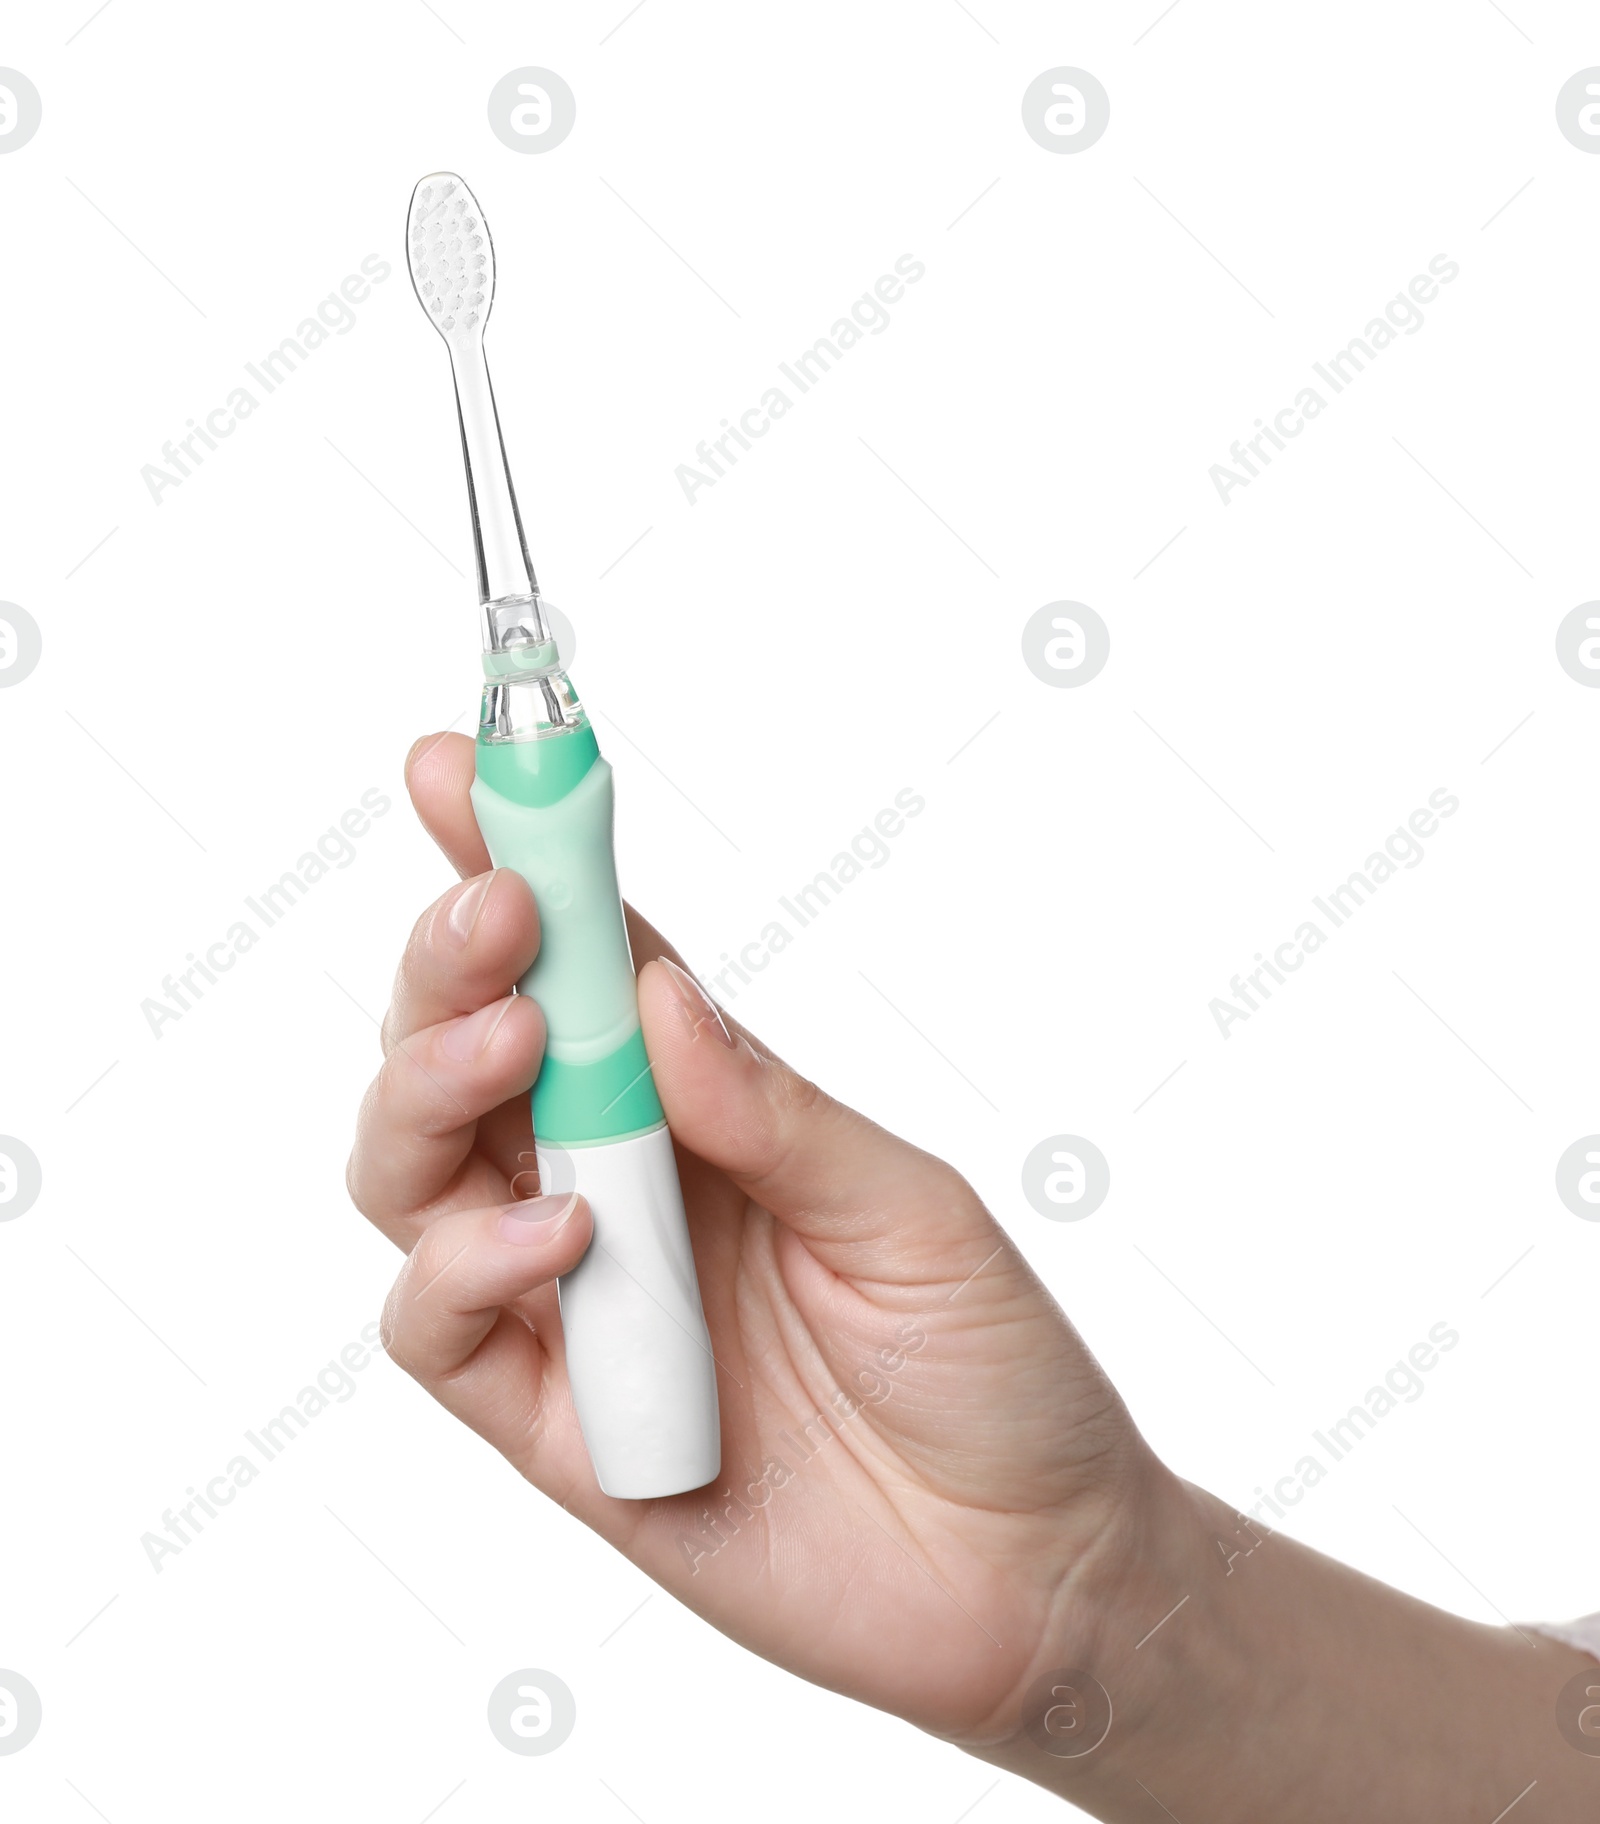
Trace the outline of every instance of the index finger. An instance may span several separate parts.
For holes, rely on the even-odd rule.
[[[405,768],[406,785],[421,823],[462,878],[484,873],[492,864],[473,812],[469,795],[475,772],[475,745],[466,735],[447,732],[421,738],[408,753]]]

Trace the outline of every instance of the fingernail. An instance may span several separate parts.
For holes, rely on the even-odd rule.
[[[486,1049],[513,1002],[515,996],[508,996],[452,1023],[446,1028],[440,1040],[441,1048],[448,1057],[461,1062],[472,1062]]]
[[[424,735],[416,740],[408,751],[404,765],[404,772],[408,774],[412,766],[427,747],[439,738],[435,735]]]
[[[736,1049],[736,1041],[728,1029],[719,1010],[694,977],[670,959],[662,956],[661,960],[677,990],[680,1000],[694,1023],[694,1037],[699,1038],[702,1028],[708,1027],[727,1048]]]
[[[572,1215],[576,1207],[576,1197],[569,1193],[541,1196],[503,1207],[497,1222],[497,1231],[501,1239],[514,1244],[529,1245],[550,1240]]]
[[[449,906],[446,922],[448,932],[457,945],[464,946],[468,943],[477,918],[494,876],[492,871],[468,881],[457,891]]]

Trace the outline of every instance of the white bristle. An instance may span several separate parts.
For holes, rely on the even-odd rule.
[[[494,286],[493,244],[483,212],[462,179],[450,173],[434,173],[420,182],[414,191],[408,219],[407,246],[411,277],[420,303],[450,344],[464,346],[481,335],[492,305]]]

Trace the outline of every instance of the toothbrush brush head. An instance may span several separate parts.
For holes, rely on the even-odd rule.
[[[422,178],[415,188],[408,213],[407,244],[409,272],[420,305],[454,352],[481,340],[493,301],[495,276],[493,244],[482,210],[460,176],[441,171]]]

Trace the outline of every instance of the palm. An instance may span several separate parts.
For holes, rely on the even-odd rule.
[[[1076,1512],[1088,1465],[1127,1424],[1115,1397],[1057,1309],[1027,1275],[1019,1302],[1015,1258],[999,1231],[987,1285],[980,1251],[936,1285],[845,1280],[819,1261],[802,1239],[715,1169],[679,1151],[701,1286],[717,1367],[723,1434],[722,1476],[711,1488],[649,1504],[610,1500],[594,1489],[569,1399],[550,1293],[533,1294],[526,1313],[550,1342],[543,1365],[564,1415],[560,1429],[507,1451],[530,1480],[549,1490],[671,1592],[732,1637],[799,1674],[954,1736],[977,1731],[1017,1693],[1038,1662],[1066,1552],[1089,1549],[1107,1516],[1095,1502]]]

